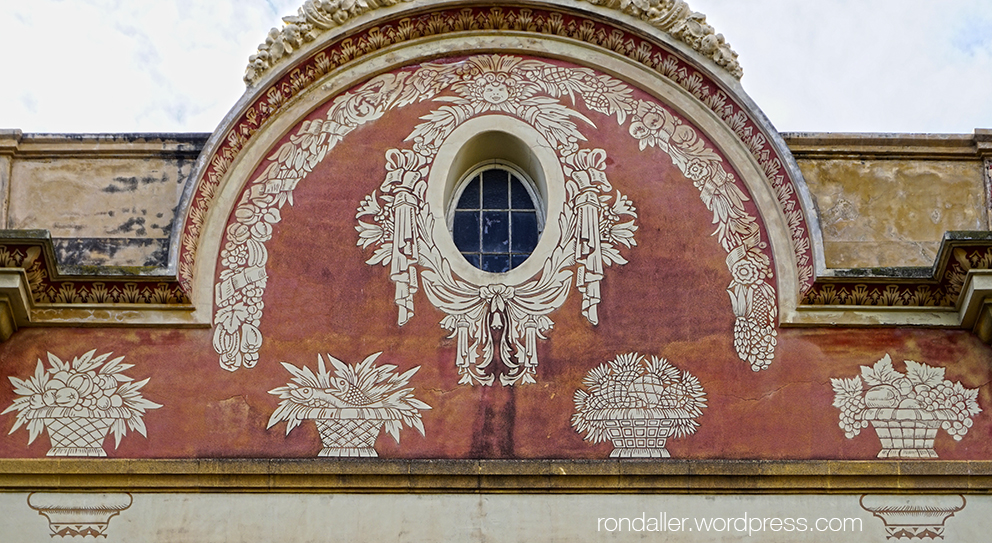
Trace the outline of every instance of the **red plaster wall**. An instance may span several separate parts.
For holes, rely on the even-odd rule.
[[[95,349],[124,356],[135,367],[125,372],[136,379],[150,378],[142,395],[164,406],[144,415],[149,438],[128,434],[116,451],[108,439],[108,456],[126,458],[267,457],[315,457],[321,446],[315,427],[309,420],[286,436],[284,423],[265,429],[278,400],[267,391],[286,384],[290,376],[279,362],[315,367],[318,352],[355,364],[373,352],[384,351],[378,362],[421,368],[411,381],[416,397],[433,407],[422,414],[427,437],[404,428],[399,446],[383,431],[375,446],[383,458],[608,458],[612,444],[589,444],[572,428],[573,396],[587,371],[627,351],[664,357],[701,380],[708,402],[695,435],[669,440],[668,449],[675,458],[873,459],[880,445],[870,428],[854,439],[846,439],[839,425],[830,378],[853,377],[888,352],[901,372],[903,358],[946,368],[946,378],[970,388],[980,387],[979,406],[988,407],[992,352],[972,334],[956,331],[909,329],[780,329],[776,358],[768,370],[754,372],[735,355],[726,253],[713,235],[713,217],[700,200],[699,192],[658,148],[639,150],[627,127],[578,105],[577,109],[597,124],[583,129],[587,148],[606,148],[610,182],[637,206],[637,247],[621,250],[630,263],[607,270],[597,327],[581,316],[578,292],[550,316],[556,325],[538,345],[537,384],[495,387],[458,385],[454,342],[438,324],[443,317],[420,292],[416,298],[417,314],[400,328],[388,268],[364,263],[371,253],[356,246],[355,215],[360,201],[383,183],[386,148],[409,148],[404,138],[436,104],[429,101],[394,110],[347,135],[294,191],[294,204],[285,206],[270,242],[261,332],[264,338],[257,367],[230,372],[220,369],[208,330],[94,329],[25,329],[0,346],[0,374],[26,379],[49,350],[64,359]],[[992,459],[991,422],[983,412],[960,443],[940,431],[935,446],[942,459]],[[0,438],[0,458],[43,457],[50,446],[45,434],[28,447],[25,430]],[[0,408],[14,401],[13,388],[0,384]],[[14,413],[0,416],[0,430],[14,426]],[[323,119],[327,104],[310,113],[309,119]],[[747,202],[747,212],[758,217],[757,208]]]

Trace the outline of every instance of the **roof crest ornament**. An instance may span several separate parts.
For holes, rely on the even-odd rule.
[[[705,15],[691,10],[686,1],[682,0],[580,0],[593,4],[617,10],[643,20],[686,44],[699,53],[709,58],[737,79],[742,78],[743,70],[737,59],[738,55],[726,41],[723,35],[715,32],[714,28],[706,22]]]
[[[296,15],[284,17],[284,28],[271,28],[263,44],[259,45],[256,53],[250,56],[244,77],[245,85],[252,86],[270,69],[308,43],[314,41],[323,33],[368,12],[414,0],[306,0]],[[684,0],[577,0],[615,10],[643,20],[654,27],[667,33],[713,61],[738,80],[744,72],[737,59],[737,53],[733,51],[722,35],[717,33],[705,20],[705,15],[692,11]]]

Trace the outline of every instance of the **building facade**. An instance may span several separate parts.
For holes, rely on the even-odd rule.
[[[0,132],[0,183],[4,191],[0,320],[1,421],[0,474],[4,532],[26,541],[88,536],[119,540],[475,541],[640,539],[809,541],[932,538],[975,541],[992,507],[990,390],[992,351],[990,196],[992,131],[960,135],[779,134],[739,85],[743,69],[729,43],[681,0],[551,0],[496,3],[467,0],[309,1],[270,34],[245,69],[246,92],[215,133],[70,136]]]

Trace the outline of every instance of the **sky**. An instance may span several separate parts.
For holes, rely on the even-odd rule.
[[[976,128],[992,128],[992,0],[687,0],[737,51],[744,70],[743,87],[780,132],[852,132],[971,133]],[[29,133],[212,132],[245,90],[242,79],[247,60],[272,26],[282,26],[281,17],[295,13],[304,0],[0,0],[0,33],[7,45],[0,85],[0,128],[16,128]]]

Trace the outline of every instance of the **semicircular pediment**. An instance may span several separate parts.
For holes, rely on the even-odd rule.
[[[548,338],[569,298],[577,298],[584,321],[599,327],[605,284],[624,278],[623,288],[639,293],[612,301],[608,314],[639,314],[661,342],[684,336],[668,334],[665,313],[702,319],[702,312],[722,311],[728,316],[723,333],[738,357],[756,371],[767,367],[774,358],[778,309],[777,272],[754,191],[712,140],[680,110],[610,75],[566,62],[499,54],[481,54],[408,66],[375,76],[343,93],[332,95],[269,149],[241,192],[226,227],[215,284],[214,347],[225,370],[255,366],[265,349],[264,319],[271,306],[300,296],[291,289],[273,297],[267,294],[290,271],[273,260],[297,258],[280,246],[280,236],[293,231],[293,248],[309,238],[314,257],[336,262],[326,270],[338,283],[309,285],[304,296],[324,299],[345,288],[390,280],[394,292],[373,308],[338,303],[315,311],[307,321],[315,323],[351,306],[350,321],[390,311],[384,301],[397,305],[398,322],[376,336],[398,335],[426,302],[441,314],[440,325],[457,345],[452,361],[463,384],[504,384],[537,383],[541,341]],[[483,130],[511,133],[533,147],[547,175],[543,182],[551,215],[541,241],[522,267],[502,273],[483,272],[466,263],[450,239],[442,196],[454,162],[438,158],[476,140],[470,136]],[[718,283],[719,310],[709,302],[694,306],[671,288],[708,290]],[[688,237],[702,239],[708,249],[687,251]],[[314,232],[309,219],[335,234],[328,238]],[[634,275],[619,274],[631,259],[638,261]],[[342,220],[349,203],[357,210],[352,221]],[[382,271],[371,278],[361,263]],[[696,202],[686,201],[687,191],[696,193]],[[300,299],[288,305],[298,308],[307,303]],[[352,164],[354,155],[370,166]],[[315,334],[325,328],[312,323]],[[316,209],[303,202],[321,202]]]
[[[636,71],[635,79],[679,96],[668,100],[682,115],[692,110],[691,119],[703,116],[721,132],[720,148],[757,172],[743,180],[769,195],[769,208],[761,213],[767,218],[774,215],[782,227],[774,229],[773,239],[783,238],[776,251],[789,251],[790,272],[778,278],[789,282],[778,290],[783,315],[790,315],[813,278],[817,229],[807,227],[809,202],[796,167],[782,141],[732,77],[712,61],[652,25],[619,12],[614,5],[577,7],[548,3],[527,7],[464,7],[441,1],[414,13],[402,9],[419,4],[402,2],[392,7],[367,12],[322,34],[250,90],[209,143],[195,175],[197,184],[183,202],[184,230],[178,253],[178,271],[184,286],[192,285],[203,227],[213,208],[215,198],[229,182],[245,183],[244,174],[231,181],[231,172],[246,156],[243,149],[254,148],[252,162],[260,159],[257,143],[293,129],[293,117],[314,110],[316,96],[345,90],[353,82],[399,67],[438,58],[439,51],[502,50],[509,54],[535,54],[549,58],[573,59],[607,74]],[[589,60],[592,51],[600,61]],[[208,302],[200,296],[199,308]]]

